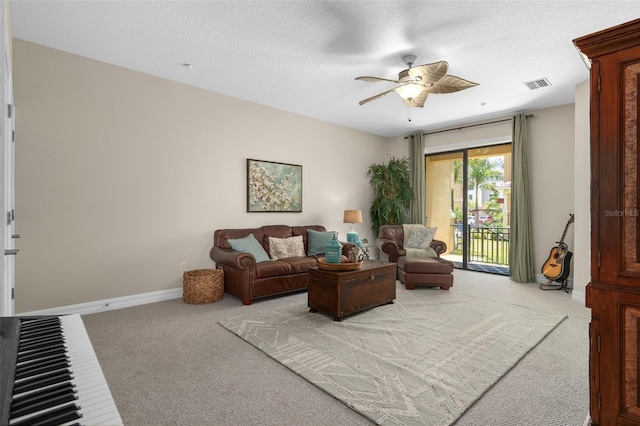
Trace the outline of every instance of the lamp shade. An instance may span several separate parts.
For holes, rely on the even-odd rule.
[[[361,223],[363,222],[361,210],[345,210],[344,213],[343,223],[350,223],[352,224],[357,223]]]

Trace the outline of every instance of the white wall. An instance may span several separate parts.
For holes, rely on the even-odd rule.
[[[570,214],[574,212],[574,104],[570,104],[557,107],[527,112],[535,115],[527,120],[528,136],[528,165],[533,224],[534,261],[539,282],[546,282],[540,271],[541,266],[547,259],[551,249],[559,241]],[[426,153],[444,152],[467,147],[487,145],[511,140],[511,122],[506,122],[426,135],[425,146]],[[396,157],[408,157],[408,140],[400,137],[389,140],[387,145],[389,152]],[[565,239],[571,251],[574,247],[574,229],[570,227]]]
[[[17,147],[16,186],[20,256],[16,260],[16,313],[26,312],[182,287],[181,261],[187,261],[187,269],[213,268],[209,255],[214,229],[253,227],[270,224],[321,224],[344,235],[351,227],[342,223],[343,209],[361,209],[367,213],[373,196],[365,173],[370,163],[386,161],[386,139],[188,86],[19,40],[13,42],[15,101],[19,112],[16,123]],[[303,213],[246,213],[246,158],[299,164],[303,166]],[[365,214],[365,223],[356,226],[361,235],[372,240],[369,217]]]

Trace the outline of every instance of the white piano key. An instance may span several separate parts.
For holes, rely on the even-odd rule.
[[[74,377],[73,382],[77,388],[78,402],[83,417],[78,421],[82,424],[93,425],[122,425],[122,421],[107,384],[80,315],[74,315],[60,316],[67,344],[72,373]]]

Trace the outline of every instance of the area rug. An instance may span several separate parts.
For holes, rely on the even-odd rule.
[[[411,291],[398,286],[396,303],[381,306],[344,318],[342,322],[333,321],[332,317],[319,313],[310,313],[307,306],[300,304],[278,309],[237,316],[220,321],[222,326],[377,424],[384,425],[449,425],[456,421],[464,412],[564,319],[565,315],[460,295],[454,292],[423,288]]]

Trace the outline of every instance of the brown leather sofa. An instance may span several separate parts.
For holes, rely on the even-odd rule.
[[[321,232],[327,231],[325,227],[320,225],[297,226],[277,225],[271,225],[257,228],[231,229],[219,229],[214,232],[214,243],[209,255],[224,271],[224,288],[226,292],[240,299],[246,305],[252,304],[254,300],[269,296],[303,290],[307,288],[309,268],[317,266],[316,257],[294,257],[257,263],[255,257],[248,253],[234,251],[227,240],[242,238],[252,234],[269,255],[269,237],[286,238],[302,235],[306,254],[308,251],[308,229]],[[353,244],[342,242],[344,255]]]
[[[378,237],[375,244],[380,252],[380,260],[396,263],[401,256],[405,256],[406,252],[403,247],[404,241],[404,230],[402,225],[380,225],[379,230]],[[443,241],[433,239],[431,246],[435,251],[438,257],[447,250],[447,244]]]

